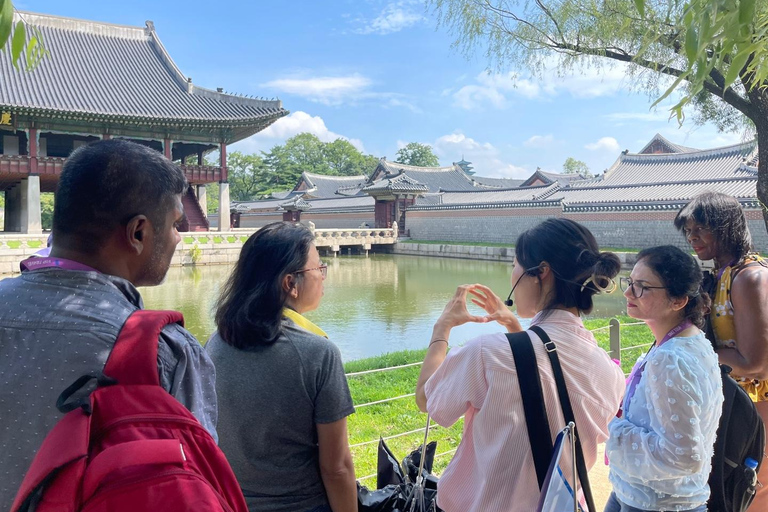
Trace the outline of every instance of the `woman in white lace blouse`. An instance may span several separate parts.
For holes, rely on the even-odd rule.
[[[641,251],[630,277],[622,280],[629,316],[645,321],[657,340],[646,356],[636,364],[628,380],[621,415],[610,423],[606,453],[610,461],[610,479],[614,489],[604,512],[673,511],[705,511],[710,492],[708,482],[715,439],[723,401],[722,385],[717,357],[711,344],[700,330],[710,299],[700,288],[702,274],[694,258],[674,246],[659,246]]]

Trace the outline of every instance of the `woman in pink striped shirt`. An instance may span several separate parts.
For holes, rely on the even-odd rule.
[[[522,331],[520,323],[499,297],[482,284],[460,286],[436,323],[417,385],[416,398],[418,406],[442,426],[451,426],[464,414],[463,437],[454,457],[440,478],[438,489],[438,505],[447,512],[506,512],[535,510],[540,494],[527,432],[515,361],[504,333],[479,336],[446,355],[451,328],[470,322],[497,322],[509,332]],[[615,288],[612,280],[620,270],[620,262],[614,253],[600,252],[593,234],[582,225],[566,219],[549,219],[520,235],[515,248],[516,257],[511,279],[518,316],[533,317],[532,324],[541,327],[556,344],[588,469],[596,462],[598,445],[608,437],[607,425],[616,413],[624,390],[624,378],[620,369],[597,344],[593,334],[584,328],[579,314],[591,312],[594,294]],[[550,362],[543,344],[534,332],[528,331],[534,346],[552,438],[565,426]],[[472,316],[465,307],[468,294],[473,295],[472,302],[487,311],[487,316]],[[562,466],[567,480],[572,481],[569,455],[565,454]]]

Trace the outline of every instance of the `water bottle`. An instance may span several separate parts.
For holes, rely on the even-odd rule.
[[[750,488],[753,489],[752,493],[756,489],[757,483],[757,475],[758,461],[752,458],[745,458],[744,464],[746,467],[745,474],[747,479],[750,483]]]

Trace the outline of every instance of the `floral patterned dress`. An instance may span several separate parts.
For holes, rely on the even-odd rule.
[[[715,344],[717,348],[733,348],[737,346],[734,320],[734,312],[731,301],[731,289],[733,277],[742,269],[753,264],[759,264],[763,266],[768,266],[768,262],[756,254],[750,254],[742,261],[732,266],[725,267],[719,277],[713,298],[712,311],[710,315],[710,320],[715,336]],[[768,380],[762,380],[742,378],[732,374],[733,378],[746,390],[754,402],[768,401]]]

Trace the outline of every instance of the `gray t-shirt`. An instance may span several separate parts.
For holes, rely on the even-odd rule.
[[[143,306],[140,294],[131,283],[123,279],[93,271],[76,271],[51,268],[27,272],[17,277],[0,280],[0,511],[9,509],[25,474],[45,436],[63,416],[55,407],[58,395],[82,375],[101,371],[123,324],[130,314]],[[175,323],[162,330],[158,347],[158,370],[162,387],[189,409],[212,435],[216,436],[216,415],[215,370],[206,352],[194,337]]]
[[[205,346],[216,366],[219,413],[218,429],[219,445],[227,457],[242,488],[251,511],[295,512],[308,511],[328,502],[320,475],[316,423],[332,423],[355,412],[344,372],[339,349],[327,339],[302,329],[288,319],[283,319],[281,336],[272,344],[240,350],[225,343],[216,331]]]

